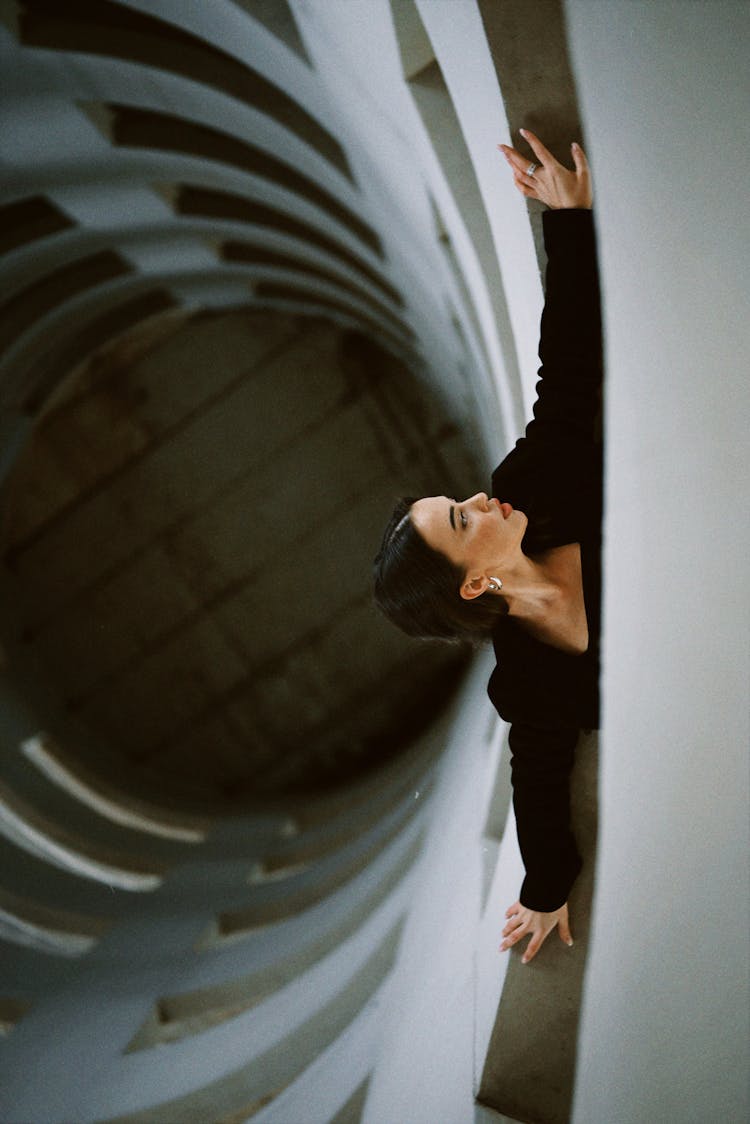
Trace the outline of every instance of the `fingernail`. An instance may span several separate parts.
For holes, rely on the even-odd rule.
[[[521,135],[525,136],[527,135],[527,131],[524,129],[522,128],[518,131],[520,131]]]
[[[566,941],[568,942],[566,942],[569,947],[572,947],[574,943],[572,938]]]
[[[571,147],[573,149],[577,149],[580,147],[579,146],[577,142],[572,142]]]
[[[528,963],[528,959],[525,957],[523,957],[522,960],[522,964],[524,964],[524,965]]]

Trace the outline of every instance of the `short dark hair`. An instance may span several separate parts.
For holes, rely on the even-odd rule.
[[[398,501],[385,531],[380,549],[374,561],[375,602],[386,617],[408,635],[425,639],[436,638],[451,641],[467,641],[476,645],[488,639],[499,618],[507,613],[507,604],[502,597],[484,595],[469,601],[461,597],[460,590],[466,574],[443,554],[429,546],[415,528],[410,516],[414,498],[404,497]]]

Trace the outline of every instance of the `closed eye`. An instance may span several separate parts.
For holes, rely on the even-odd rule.
[[[458,505],[454,497],[449,510],[449,516],[451,527],[455,530],[454,514]],[[463,510],[459,509],[458,511],[461,529],[464,530],[468,527],[468,518]]]

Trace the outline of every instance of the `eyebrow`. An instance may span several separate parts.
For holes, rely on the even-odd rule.
[[[454,506],[450,505],[449,513],[449,517],[451,526],[454,531],[456,530],[455,524],[454,513]]]

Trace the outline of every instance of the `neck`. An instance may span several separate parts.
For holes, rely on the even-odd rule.
[[[510,572],[506,567],[503,577],[502,594],[507,601],[509,614],[522,620],[533,622],[545,619],[553,608],[558,604],[565,591],[564,581],[555,562],[554,556],[540,555],[532,559],[522,553]]]
[[[523,556],[516,559],[514,565],[506,570],[507,579],[503,585],[503,594],[507,594],[509,615],[516,618],[524,629],[543,642],[575,655],[580,655],[588,649],[589,639],[579,544],[572,543],[555,548],[534,558]]]

